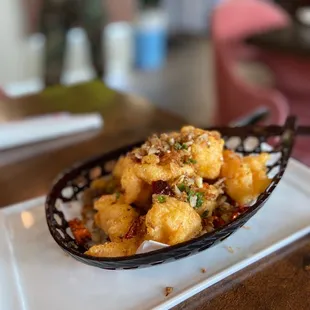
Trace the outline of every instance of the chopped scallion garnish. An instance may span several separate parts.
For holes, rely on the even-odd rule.
[[[166,201],[166,197],[162,195],[158,195],[160,196],[157,196],[157,201],[160,203],[165,203]]]

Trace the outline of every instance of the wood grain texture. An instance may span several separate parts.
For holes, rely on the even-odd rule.
[[[298,241],[284,248],[261,260],[191,298],[174,308],[172,310],[187,310],[191,309],[200,310],[230,310],[234,309],[243,310],[305,310],[310,309],[310,272],[304,270],[303,261],[304,257],[310,253],[310,236],[306,236]]]

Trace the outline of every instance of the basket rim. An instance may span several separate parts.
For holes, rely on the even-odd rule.
[[[287,151],[285,155],[286,159],[283,165],[281,165],[282,169],[277,176],[269,186],[257,199],[255,203],[249,206],[248,210],[239,216],[234,220],[210,232],[184,242],[161,249],[155,250],[150,252],[121,257],[97,257],[84,254],[77,250],[67,246],[59,236],[55,226],[52,223],[51,219],[53,216],[53,208],[57,200],[62,189],[66,187],[67,182],[75,177],[79,171],[93,167],[98,163],[107,162],[112,159],[143,143],[145,141],[140,141],[111,151],[74,164],[69,168],[60,173],[53,184],[46,198],[45,205],[46,220],[50,233],[59,246],[64,250],[73,256],[77,256],[88,261],[106,263],[131,263],[138,262],[142,259],[149,259],[149,264],[153,261],[166,259],[161,256],[190,245],[193,249],[204,240],[211,238],[215,238],[223,232],[233,226],[240,226],[244,219],[252,214],[252,216],[265,204],[283,176],[287,165],[288,160],[291,154],[294,142],[295,125],[296,119],[290,116],[284,126],[266,126],[262,127],[258,126],[234,127],[235,128],[227,127],[210,128],[207,130],[217,130],[228,137],[237,136],[255,136],[259,137],[262,129],[272,132],[270,136],[281,135],[287,129],[294,131],[290,141],[287,146]]]

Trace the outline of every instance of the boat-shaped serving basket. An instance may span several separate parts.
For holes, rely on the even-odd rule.
[[[271,184],[245,212],[231,222],[199,237],[183,243],[146,253],[126,257],[110,258],[100,258],[84,255],[86,249],[78,245],[72,237],[68,223],[65,219],[63,212],[56,205],[60,203],[66,203],[77,200],[83,191],[88,188],[93,179],[92,173],[95,169],[97,173],[96,178],[108,174],[105,168],[107,162],[117,159],[120,155],[125,154],[133,148],[142,144],[142,142],[127,146],[109,153],[107,153],[75,166],[71,169],[64,172],[57,179],[47,197],[46,204],[46,219],[51,235],[62,249],[77,260],[90,265],[106,269],[131,269],[151,266],[176,260],[201,252],[220,242],[235,232],[247,222],[266,202],[280,181],[285,171],[293,147],[296,130],[296,121],[295,117],[289,117],[283,126],[269,126],[263,127],[253,126],[212,128],[219,131],[222,135],[227,147],[233,149],[237,152],[244,155],[255,154],[265,151],[272,154],[273,159],[268,166],[268,170],[273,178]],[[71,188],[71,195],[64,197],[63,192],[67,188]]]

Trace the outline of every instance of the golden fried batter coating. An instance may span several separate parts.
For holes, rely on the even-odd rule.
[[[136,175],[135,170],[135,164],[132,160],[128,160],[127,165],[124,170],[121,179],[121,185],[124,192],[124,194],[125,202],[129,204],[134,203],[143,190],[144,184],[143,180]]]
[[[100,257],[115,257],[133,255],[144,240],[151,240],[171,245],[184,242],[222,225],[221,221],[225,223],[240,215],[248,204],[257,198],[269,185],[271,181],[268,177],[266,165],[269,155],[264,153],[256,156],[242,157],[232,151],[224,150],[224,142],[219,133],[215,131],[208,131],[189,126],[184,126],[181,131],[158,135],[153,135],[146,140],[144,144],[118,159],[114,167],[111,175],[92,182],[89,192],[85,191],[85,196],[84,200],[96,209],[95,222],[106,234],[110,238],[109,242],[91,247],[85,254]],[[99,193],[104,195],[98,200],[93,203]],[[239,204],[232,202],[227,196]]]
[[[152,240],[171,245],[186,241],[198,235],[202,229],[200,217],[188,203],[180,201],[178,199],[167,196],[158,196],[154,195],[154,202],[152,207],[148,212],[146,216],[147,238]]]
[[[190,126],[181,128],[181,134],[191,135],[193,143],[191,146],[192,159],[196,162],[195,167],[199,175],[204,178],[209,180],[215,179],[219,176],[221,168],[223,161],[223,156],[222,154],[223,150],[224,142],[221,138],[218,132],[210,131],[206,131]]]
[[[95,209],[99,211],[95,216],[95,221],[98,226],[108,235],[111,241],[118,241],[122,239],[128,231],[134,221],[138,218],[139,214],[135,209],[128,204],[124,203],[122,197],[119,198],[119,201],[115,196],[117,195],[105,195],[95,202]]]
[[[122,175],[124,170],[127,165],[128,157],[122,156],[117,160],[117,161],[113,169],[112,174],[115,177],[119,179],[121,179]]]
[[[134,239],[129,239],[131,240],[126,240],[119,242],[105,242],[107,243],[92,246],[89,250],[85,252],[85,254],[97,257],[118,257],[134,255],[139,245]]]
[[[226,191],[230,197],[240,204],[248,204],[267,188],[271,181],[266,174],[266,162],[268,159],[268,154],[262,154],[255,156],[242,157],[230,150],[224,150],[224,163],[222,167],[221,175],[225,178]]]
[[[161,180],[162,181],[168,181],[176,178],[184,174],[189,175],[193,174],[194,170],[192,166],[188,165],[181,166],[173,162],[163,165],[141,164],[136,164],[134,170],[137,176],[149,184],[153,182]]]

